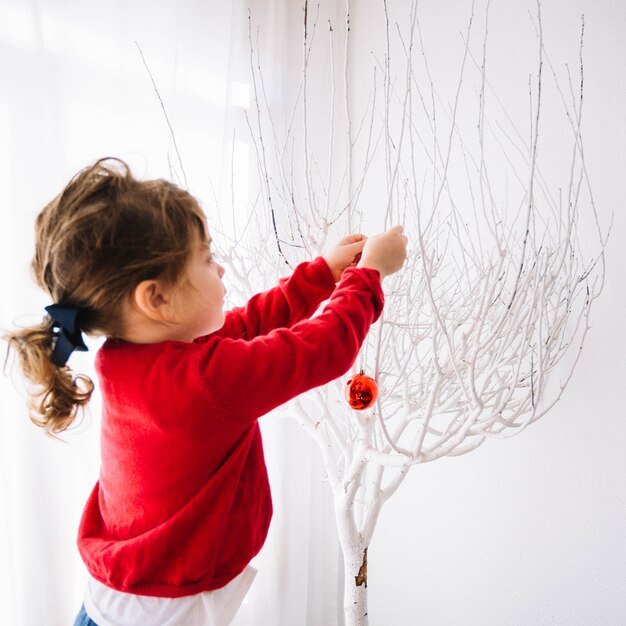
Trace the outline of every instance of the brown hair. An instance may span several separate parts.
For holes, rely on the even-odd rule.
[[[127,164],[119,159],[108,157],[100,159],[74,176],[64,190],[43,209],[36,220],[36,242],[32,268],[36,282],[49,293],[54,303],[80,307],[81,329],[87,334],[115,336],[120,333],[122,302],[142,280],[158,278],[175,285],[180,279],[199,233],[201,241],[207,238],[204,214],[195,199],[186,191],[163,179],[141,181],[133,177]],[[54,342],[52,320],[46,317],[41,324],[5,334],[5,338],[17,354],[25,376],[34,386],[30,393],[29,412],[31,420],[52,435],[67,429],[90,398],[94,385],[90,378],[81,374],[75,375],[67,365],[58,367],[53,364],[51,357]]]

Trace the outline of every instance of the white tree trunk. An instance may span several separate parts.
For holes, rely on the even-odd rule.
[[[361,541],[351,545],[342,545],[344,560],[344,604],[345,626],[367,626],[368,622],[367,593],[367,548]]]
[[[345,626],[368,626],[367,589],[367,553],[375,518],[370,526],[364,518],[360,529],[357,523],[357,518],[363,517],[362,503],[355,501],[355,496],[362,484],[363,478],[364,462],[356,462],[358,469],[354,472],[348,472],[349,478],[335,485],[334,494],[334,502],[339,541],[342,549],[344,568],[344,606]]]

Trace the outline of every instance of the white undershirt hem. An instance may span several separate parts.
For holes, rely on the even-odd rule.
[[[253,582],[258,571],[249,564],[244,571],[222,588],[180,598],[166,598],[143,596],[121,592],[110,588],[89,576],[84,598],[85,609],[89,617],[99,626],[185,626],[228,626],[234,618]]]

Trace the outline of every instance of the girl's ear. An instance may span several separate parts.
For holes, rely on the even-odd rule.
[[[154,279],[143,281],[136,286],[131,295],[131,306],[144,316],[154,321],[165,322],[170,321],[171,309],[171,300],[169,290],[165,288],[162,282]]]

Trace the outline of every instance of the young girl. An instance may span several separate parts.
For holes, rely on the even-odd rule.
[[[223,268],[214,260],[205,216],[193,196],[164,180],[138,181],[121,160],[106,158],[79,172],[37,218],[35,255],[32,266],[38,284],[50,294],[53,303],[41,324],[6,336],[19,356],[25,374],[37,387],[30,404],[31,420],[53,434],[67,429],[90,397],[94,383],[84,375],[74,375],[66,363],[73,350],[86,350],[81,333],[108,336],[95,360],[103,398],[100,477],[86,504],[79,529],[78,547],[90,575],[82,609],[75,623],[103,626],[226,625],[232,620],[255,575],[249,563],[263,545],[273,510],[257,418],[301,393],[337,378],[351,367],[368,330],[383,310],[382,278],[403,266],[407,242],[399,226],[377,237],[347,236],[328,255],[301,264],[275,288],[253,297],[245,307],[223,313]],[[321,315],[310,318],[321,303],[329,299]]]

